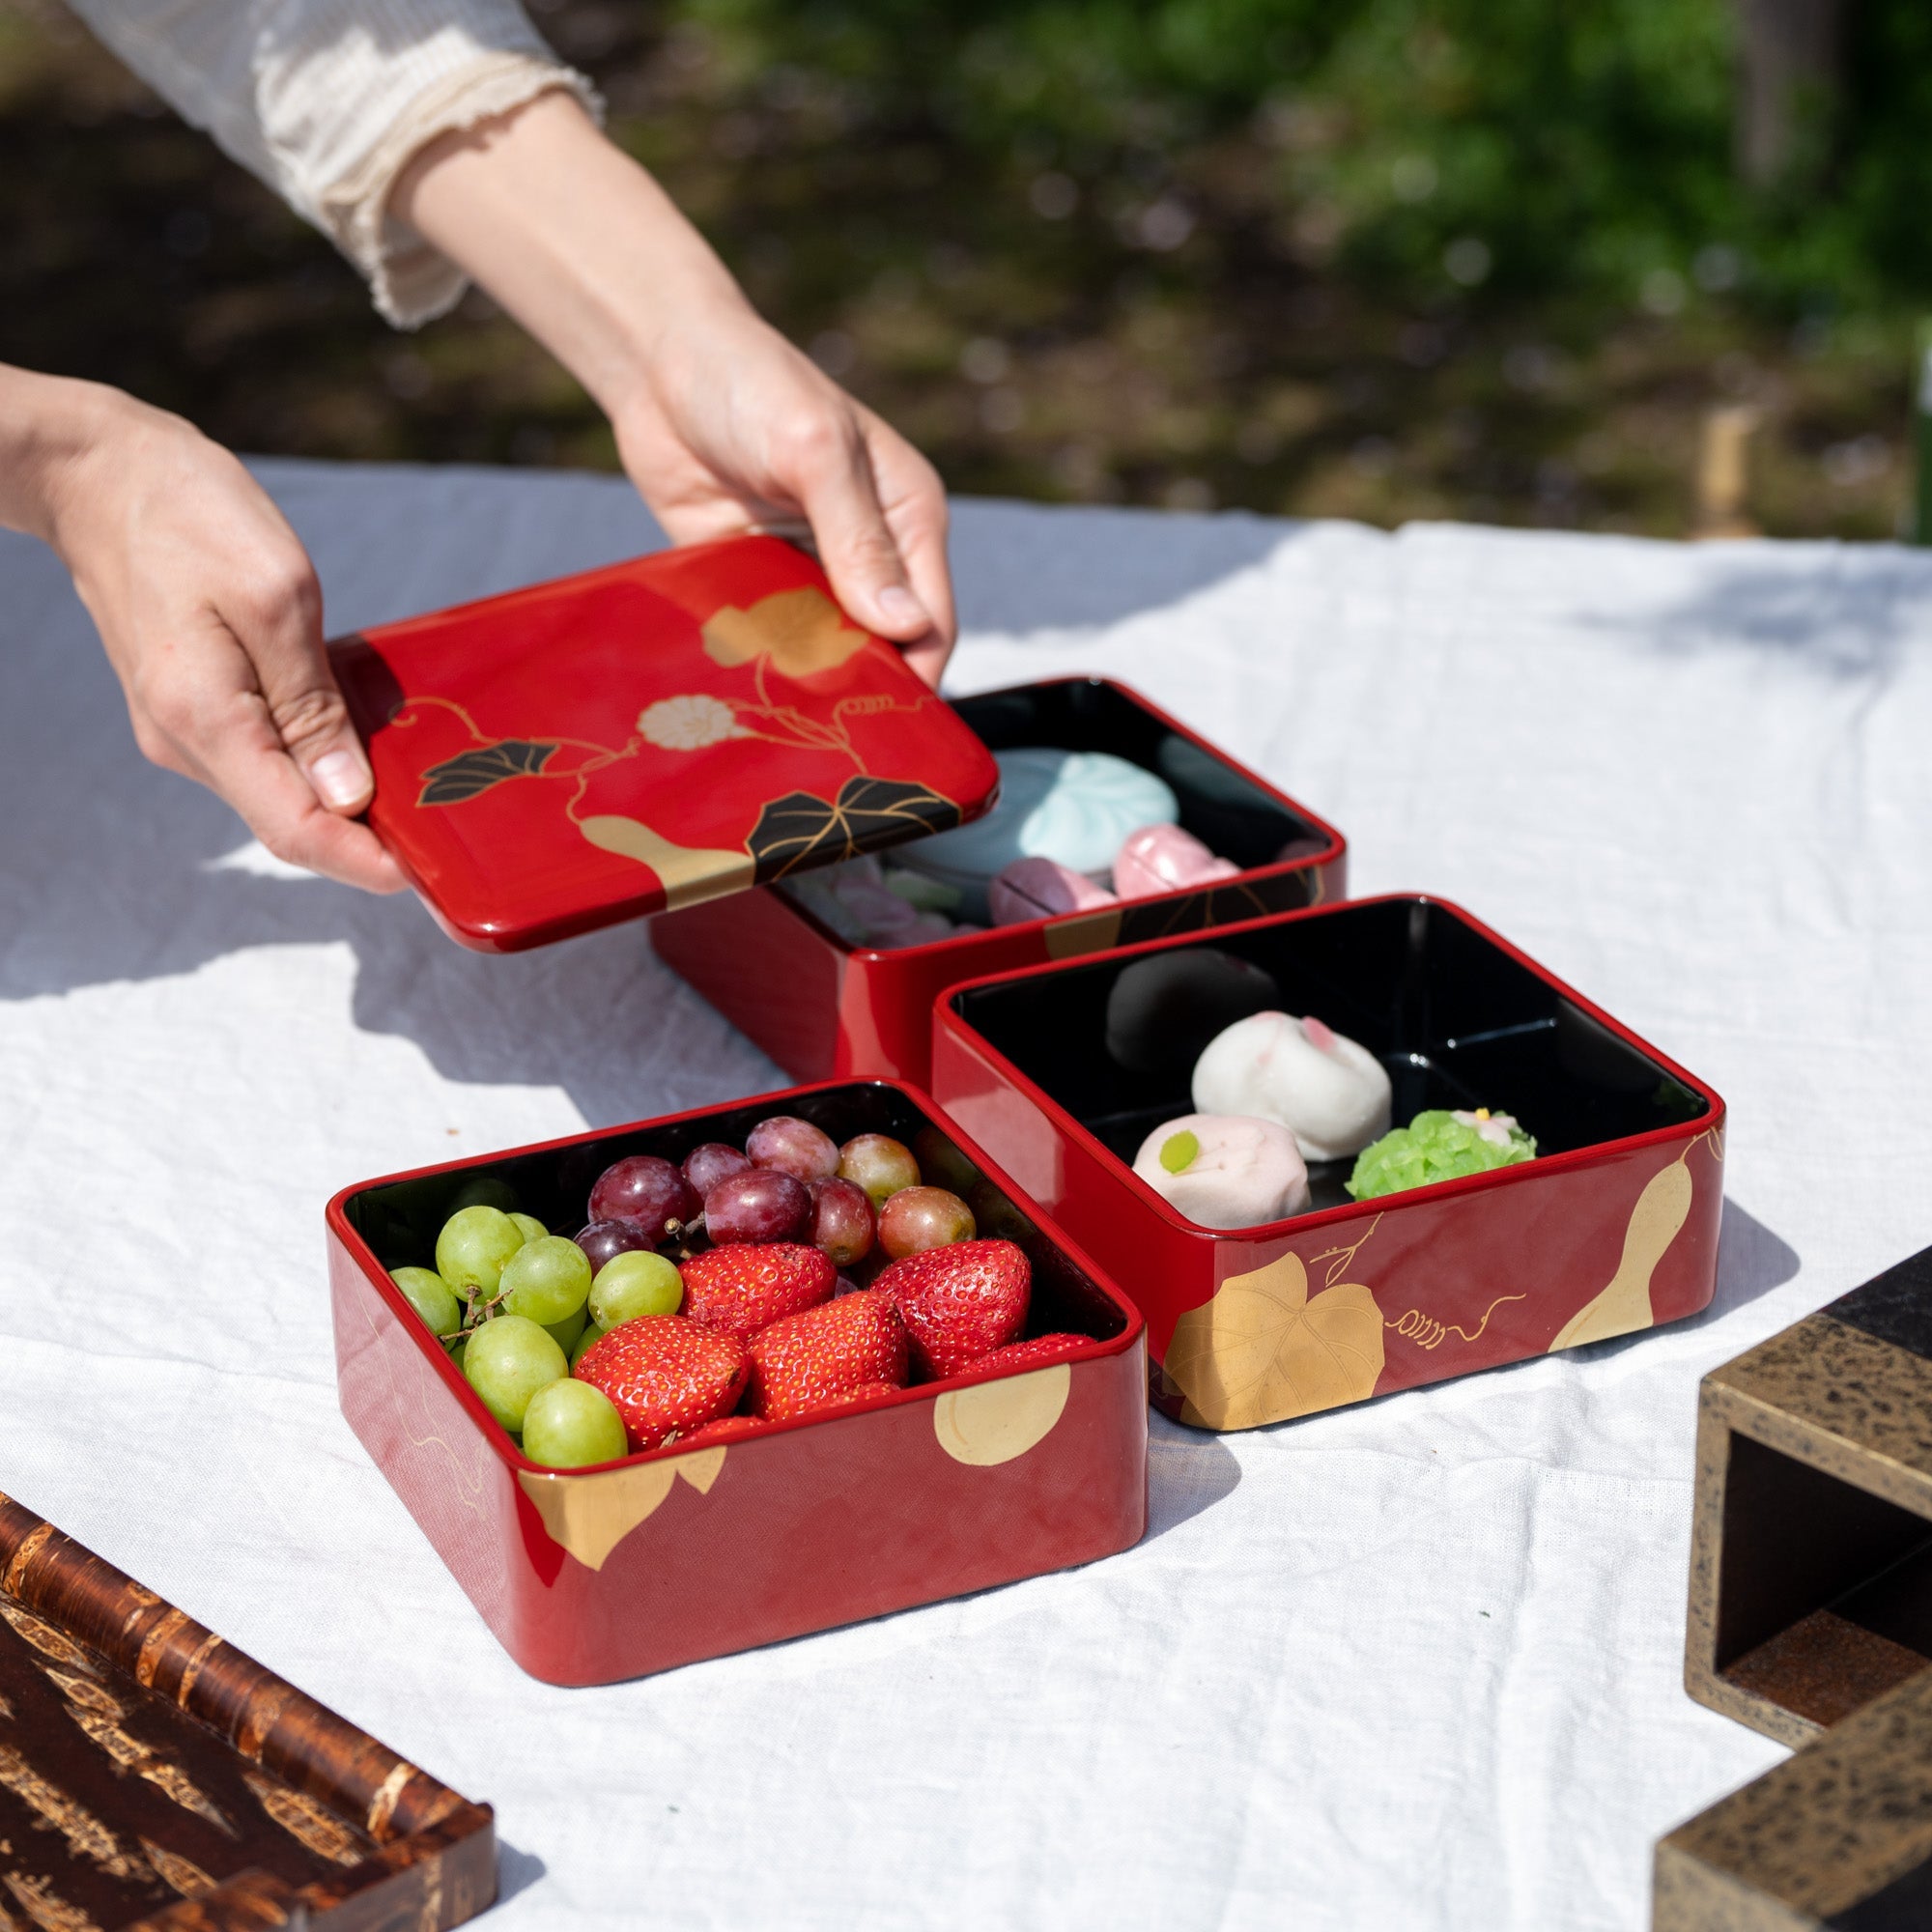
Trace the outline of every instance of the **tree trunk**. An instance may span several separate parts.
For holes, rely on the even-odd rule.
[[[1795,165],[1810,157],[1806,136],[1817,128],[1841,91],[1846,22],[1851,0],[1737,0],[1739,43],[1735,156],[1739,175],[1756,185],[1769,185],[1788,175]]]

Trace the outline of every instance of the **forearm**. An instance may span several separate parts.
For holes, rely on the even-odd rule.
[[[59,507],[74,473],[110,431],[127,401],[118,392],[96,384],[47,376],[0,364],[0,526],[32,534],[58,548]]]
[[[504,118],[433,142],[400,178],[390,210],[478,282],[567,367],[613,419],[619,419],[665,352],[672,321],[717,313],[720,303],[750,316],[743,296],[717,256],[648,174],[604,137],[573,97],[554,93]]]

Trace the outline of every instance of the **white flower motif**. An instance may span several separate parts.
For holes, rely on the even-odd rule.
[[[685,695],[660,700],[647,707],[638,718],[638,727],[648,742],[665,749],[688,751],[704,748],[745,734],[730,704],[708,695]]]

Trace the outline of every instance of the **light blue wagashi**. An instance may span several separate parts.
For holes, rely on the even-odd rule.
[[[1001,776],[1000,799],[992,810],[975,822],[897,848],[895,861],[959,887],[970,897],[983,898],[985,883],[1017,858],[1046,856],[1075,871],[1105,876],[1126,834],[1148,824],[1178,822],[1179,807],[1174,791],[1156,775],[1111,753],[1023,747],[995,753]],[[985,918],[983,907],[966,916]]]

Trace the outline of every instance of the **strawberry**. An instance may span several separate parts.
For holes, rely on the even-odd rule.
[[[747,1347],[751,1359],[750,1404],[753,1414],[779,1420],[850,1400],[856,1392],[879,1383],[903,1387],[907,1374],[907,1333],[890,1295],[873,1291],[851,1293],[779,1321],[753,1337]]]
[[[601,1390],[618,1410],[633,1450],[648,1450],[686,1431],[694,1431],[735,1408],[750,1370],[743,1345],[733,1336],[716,1333],[679,1316],[646,1316],[619,1324],[582,1356],[574,1375]]]
[[[1023,1373],[1061,1361],[1080,1349],[1091,1346],[1092,1338],[1071,1333],[1053,1333],[1010,1344],[975,1358],[955,1373],[1007,1375]]]
[[[829,1300],[837,1290],[838,1272],[832,1261],[818,1247],[789,1242],[728,1244],[699,1254],[679,1265],[684,1285],[683,1316],[702,1326],[744,1339],[776,1321]]]
[[[893,1263],[875,1279],[874,1292],[892,1295],[905,1323],[916,1367],[925,1379],[954,1375],[987,1352],[1016,1341],[1025,1327],[1030,1302],[1031,1269],[1025,1254],[1011,1241],[994,1238],[962,1241],[916,1252]]]
[[[760,1433],[765,1425],[760,1419],[745,1415],[729,1414],[708,1423],[677,1438],[677,1448],[686,1448],[731,1441],[746,1435]]]

